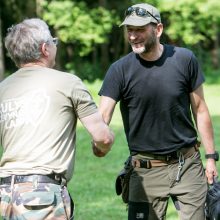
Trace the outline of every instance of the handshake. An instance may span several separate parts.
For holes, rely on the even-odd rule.
[[[96,142],[93,141],[91,142],[92,146],[93,154],[98,157],[104,157],[111,149],[112,145],[100,145]]]

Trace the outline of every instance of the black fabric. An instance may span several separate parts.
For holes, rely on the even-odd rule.
[[[138,219],[145,220],[149,220],[147,219],[151,220],[149,218],[149,204],[145,202],[129,202],[128,209],[128,220],[140,220]]]
[[[128,203],[129,195],[129,185],[130,177],[132,173],[133,169],[133,167],[131,163],[131,156],[129,156],[125,163],[124,167],[120,172],[116,178],[115,185],[116,194],[122,196],[122,199],[124,203]]]
[[[116,101],[120,101],[120,107],[125,131],[130,151],[141,152],[151,152],[157,154],[166,154],[177,150],[183,147],[188,147],[192,146],[196,143],[197,133],[193,123],[190,108],[190,93],[196,89],[204,82],[204,78],[194,54],[188,49],[164,45],[164,51],[162,55],[157,61],[149,62],[142,59],[136,54],[132,52],[111,65],[106,75],[101,89],[99,95],[110,97]]]
[[[71,209],[70,214],[71,212],[70,219],[74,220],[74,215],[75,205],[72,198],[70,194],[69,195],[71,203]]]
[[[215,181],[208,191],[206,201],[206,214],[207,220],[220,220],[220,182]]]
[[[179,202],[176,196],[172,195],[171,194],[171,198],[176,209],[176,210],[180,211],[180,207]]]

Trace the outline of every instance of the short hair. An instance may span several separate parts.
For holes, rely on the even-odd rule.
[[[25,64],[30,62],[34,62],[40,59],[41,57],[41,53],[40,48],[42,44],[51,41],[52,37],[47,24],[42,20],[38,18],[32,18],[30,19],[26,19],[20,23],[9,28],[8,27],[8,32],[5,39],[5,46],[11,58],[15,63],[18,67],[22,64]]]

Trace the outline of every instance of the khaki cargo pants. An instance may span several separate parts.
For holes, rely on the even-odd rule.
[[[55,220],[66,220],[73,219],[71,211],[71,204],[72,200],[65,186],[47,183],[39,183],[35,184],[31,182],[27,183],[20,183],[9,185],[0,185],[0,212],[2,219],[7,220]]]
[[[175,202],[175,205],[179,215],[180,220],[205,220],[204,207],[208,186],[201,159],[200,158],[200,154],[197,150],[193,155],[186,159],[180,173],[180,179],[178,183],[176,180],[179,162],[165,166],[155,167],[148,169],[135,167],[130,179],[129,191],[128,220],[166,220],[166,212],[168,204],[168,199],[172,197]]]

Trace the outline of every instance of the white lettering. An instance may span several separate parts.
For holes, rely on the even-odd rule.
[[[49,106],[49,102],[50,102],[49,98],[44,90],[36,90],[30,92],[24,96],[17,99],[14,99],[6,100],[0,104],[0,123],[5,123],[5,126],[7,129],[24,125],[24,124],[28,124],[37,125],[44,116]]]
[[[144,213],[136,213],[136,219],[144,219]]]

